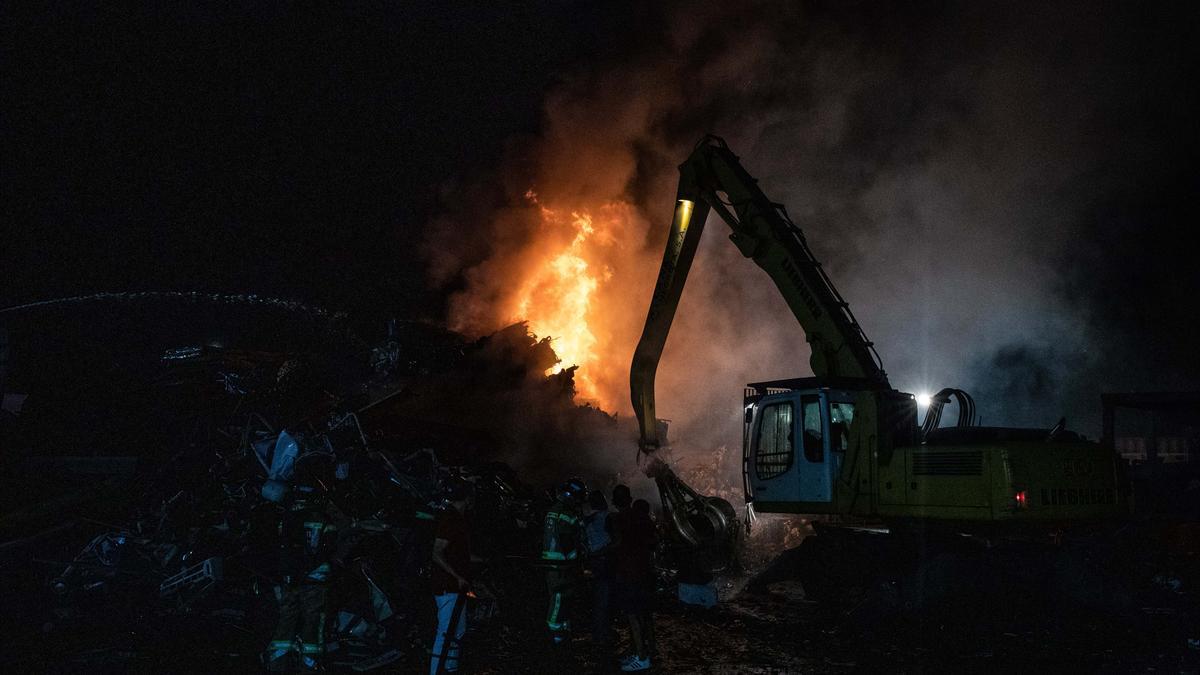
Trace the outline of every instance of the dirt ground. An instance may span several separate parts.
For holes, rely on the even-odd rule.
[[[1047,611],[1018,626],[987,617],[998,608],[967,608],[964,614],[923,620],[894,619],[868,627],[804,598],[798,583],[775,584],[767,594],[737,594],[739,581],[725,580],[721,591],[732,596],[712,609],[693,608],[660,596],[656,617],[657,653],[653,661],[653,673],[780,673],[1069,671],[1074,672],[1200,672],[1200,651],[1188,649],[1178,614],[1146,608],[1134,617]],[[65,633],[60,630],[20,645],[20,652],[6,654],[6,672],[259,672],[258,651],[266,638],[246,629],[243,621],[214,616],[166,618],[146,615],[114,618],[108,625]],[[532,602],[510,609],[468,635],[462,672],[485,674],[518,673],[618,673],[615,659],[628,645],[623,629],[616,650],[605,654],[594,651],[585,630],[579,632],[568,649],[551,650],[538,626],[541,602]],[[423,651],[415,647],[401,660],[373,672],[424,672],[428,666]],[[332,665],[331,671],[353,672]]]
[[[782,581],[754,594],[744,589],[750,574],[717,579],[721,602],[708,610],[678,602],[664,578],[656,603],[655,673],[1040,672],[1200,672],[1200,650],[1188,647],[1187,639],[1199,637],[1195,608],[1169,601],[1103,612],[1040,597],[955,602],[918,614],[880,614],[861,593],[847,592],[833,602],[818,603],[807,600],[800,582]],[[4,672],[101,673],[160,672],[261,672],[259,657],[274,621],[271,601],[250,597],[243,614],[217,608],[189,614],[165,613],[131,597],[98,613],[45,625],[35,623],[35,608],[24,607],[26,618],[14,622],[13,604],[5,606],[9,639],[0,666]],[[627,652],[627,636],[621,621],[613,621],[618,634],[617,648],[604,654],[592,649],[584,603],[574,619],[577,632],[568,649],[551,649],[544,629],[545,591],[541,573],[517,560],[500,580],[507,593],[498,599],[496,615],[467,634],[462,672],[487,675],[509,673],[617,673],[616,658]],[[427,618],[410,628],[415,642],[398,641],[406,654],[394,663],[371,672],[428,672],[424,636],[433,634]],[[330,658],[329,671],[354,672]],[[42,597],[38,587],[30,585],[24,598]]]
[[[987,616],[1003,608],[961,608],[965,612],[921,619],[897,618],[869,626],[804,598],[803,590],[797,582],[775,583],[767,594],[739,593],[741,580],[724,580],[721,591],[733,597],[710,609],[691,607],[662,596],[656,616],[657,653],[653,670],[662,673],[725,673],[970,672],[1063,670],[1073,672],[1200,672],[1200,651],[1188,649],[1178,615],[1146,608],[1141,616],[1112,616],[1046,611],[1019,626]],[[611,656],[590,651],[590,637],[576,638],[569,653],[555,654],[528,644],[501,625],[477,634],[471,646],[474,673],[542,672],[616,672]]]

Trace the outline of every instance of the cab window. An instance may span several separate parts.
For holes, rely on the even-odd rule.
[[[805,458],[811,463],[820,463],[824,461],[824,455],[822,425],[820,405],[820,400],[818,396],[802,396],[801,401],[803,420],[803,447]]]
[[[844,452],[848,449],[850,428],[854,418],[854,404],[833,402],[830,406],[830,446],[836,452]]]
[[[761,412],[757,438],[756,471],[759,479],[764,480],[778,476],[788,471],[792,465],[793,451],[793,405],[789,401],[764,407]]]

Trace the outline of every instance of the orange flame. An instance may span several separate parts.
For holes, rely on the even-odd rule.
[[[546,231],[544,240],[552,243],[543,249],[530,274],[523,280],[513,298],[512,314],[527,321],[531,331],[536,335],[550,338],[560,361],[553,373],[576,365],[575,382],[579,396],[608,408],[613,402],[598,382],[598,372],[613,365],[606,362],[603,345],[593,329],[603,319],[597,296],[614,275],[606,260],[617,239],[614,235],[621,225],[621,218],[625,205],[607,205],[600,208],[600,217],[594,217],[588,209],[570,210],[551,208],[539,202],[537,194],[531,190],[524,196],[540,209],[542,229]]]
[[[580,198],[577,190],[547,197],[530,190],[524,194],[524,204],[504,208],[494,214],[490,256],[465,271],[466,288],[452,296],[448,323],[453,329],[469,334],[482,334],[521,320],[537,338],[549,338],[559,361],[547,374],[577,366],[574,376],[578,403],[590,403],[612,413],[628,413],[628,367],[644,315],[639,307],[653,285],[655,269],[646,248],[647,223],[635,206],[621,198]]]

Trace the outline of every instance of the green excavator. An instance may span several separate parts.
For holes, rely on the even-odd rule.
[[[873,346],[783,207],[767,198],[722,139],[708,135],[682,165],[670,233],[642,335],[631,366],[631,399],[640,427],[640,446],[649,474],[657,479],[666,512],[679,538],[697,547],[723,542],[737,526],[734,508],[722,499],[697,494],[654,457],[665,445],[665,425],[656,418],[654,376],[710,209],[730,227],[730,240],[772,279],[807,337],[813,377],[751,383],[745,389],[742,469],[748,522],[756,512],[830,515],[856,522],[880,522],[894,529],[917,527],[988,536],[1053,532],[1079,523],[1101,521],[1128,513],[1128,500],[1115,453],[1066,430],[1063,422],[1045,429],[976,426],[972,398],[959,389],[945,389],[932,397],[922,424],[914,395],[893,389]],[[942,408],[953,399],[959,407],[957,425],[940,427]]]

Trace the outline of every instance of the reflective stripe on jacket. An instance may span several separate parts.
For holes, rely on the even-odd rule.
[[[567,561],[576,559],[581,541],[581,521],[569,506],[560,501],[555,503],[553,507],[548,511],[544,519],[542,559],[552,561]]]

